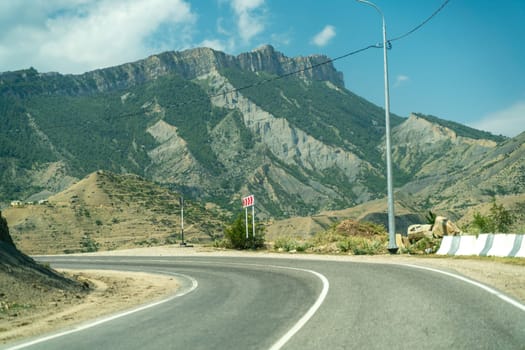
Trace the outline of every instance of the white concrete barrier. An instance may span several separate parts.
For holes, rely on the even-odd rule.
[[[482,256],[482,255],[485,250],[487,251],[491,248],[493,239],[493,235],[487,234],[482,234],[478,235],[476,240],[475,247],[476,255],[478,255]]]
[[[487,256],[487,255],[489,251],[492,247],[494,239],[494,234],[480,234],[478,237],[478,239],[484,239],[485,242],[484,247],[479,254],[481,256]]]
[[[459,236],[460,238],[459,246],[457,250],[454,255],[478,255],[481,251],[481,249],[477,251],[477,237],[474,235],[466,235],[462,236]]]
[[[525,258],[525,234],[520,234],[522,235],[516,235],[516,238],[513,250],[511,253],[511,256]]]
[[[454,236],[444,236],[441,243],[440,247],[436,253],[438,255],[472,255],[487,256],[510,257],[525,257],[525,235],[521,234],[481,234],[477,236],[472,235]]]
[[[441,243],[440,247],[436,253],[438,255],[448,255],[449,252],[452,245],[453,236],[448,236],[448,235],[443,237]]]
[[[514,243],[516,236],[515,234],[494,234],[494,240],[492,244],[492,248],[487,252],[487,256],[508,257],[513,249]]]

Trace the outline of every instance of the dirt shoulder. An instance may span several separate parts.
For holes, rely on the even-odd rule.
[[[82,322],[127,309],[173,294],[178,286],[174,277],[131,272],[115,272],[103,270],[85,270],[83,271],[66,271],[80,280],[89,280],[94,287],[93,291],[84,295],[52,294],[47,299],[29,300],[26,308],[22,307],[13,316],[0,312],[0,344],[64,328]],[[290,254],[267,252],[248,252],[226,251],[198,247],[192,248],[182,248],[178,246],[164,246],[95,253],[96,255],[131,256],[220,256],[265,257],[279,259],[299,258],[304,259],[395,264],[411,264],[432,267],[459,274],[493,287],[525,304],[525,264],[505,264],[503,260],[489,259],[437,258],[406,256],[343,256]]]
[[[72,294],[65,291],[58,293],[45,293],[36,297],[34,293],[28,294],[24,303],[20,303],[10,309],[0,313],[0,343],[4,344],[19,339],[39,335],[120,311],[174,294],[178,287],[177,281],[171,276],[131,272],[121,272],[102,270],[88,270],[78,271],[60,270],[78,280],[89,281],[92,287],[92,292],[84,294]]]

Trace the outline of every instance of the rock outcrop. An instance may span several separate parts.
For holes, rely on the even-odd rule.
[[[272,46],[266,45],[252,51],[234,56],[208,48],[197,48],[178,52],[172,51],[154,55],[142,60],[109,68],[95,70],[79,75],[62,75],[58,73],[39,73],[34,68],[0,74],[0,95],[11,94],[23,97],[34,94],[57,94],[72,95],[121,90],[144,83],[165,75],[175,73],[190,80],[216,70],[230,68],[281,75],[297,72],[306,79],[328,81],[338,87],[344,87],[343,74],[335,69],[332,63],[324,64],[330,61],[328,57],[321,55],[315,55],[304,57],[290,58],[277,51]],[[14,82],[18,85],[16,90],[11,87]],[[30,83],[27,88],[22,87],[22,83]]]
[[[8,245],[10,245],[14,247],[14,243],[10,235],[8,226],[7,221],[4,217],[3,218],[0,210],[0,242],[2,242]]]
[[[447,218],[442,216],[437,216],[433,224],[417,224],[409,226],[407,232],[407,237],[409,242],[413,243],[423,238],[441,238],[446,235],[457,235],[461,234],[461,230],[457,226],[456,224]]]

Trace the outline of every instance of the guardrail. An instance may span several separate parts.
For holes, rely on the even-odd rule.
[[[436,253],[438,255],[471,255],[486,256],[509,257],[521,257],[525,258],[525,234],[481,234],[477,236],[473,235],[445,236],[443,238],[440,247]]]

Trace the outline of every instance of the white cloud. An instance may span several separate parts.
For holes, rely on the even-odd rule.
[[[289,46],[292,41],[292,36],[291,32],[285,32],[283,33],[274,33],[271,35],[271,39],[272,43],[277,44],[280,46]]]
[[[489,131],[495,134],[499,134],[511,137],[518,135],[525,130],[525,100],[519,101],[504,109],[487,115],[477,122],[471,124],[472,127],[482,130]]]
[[[231,38],[227,40],[226,41],[218,39],[207,39],[203,40],[199,45],[198,43],[198,47],[206,47],[211,48],[217,51],[228,52],[232,51],[235,45],[234,44],[234,40],[235,39]]]
[[[190,5],[182,0],[78,0],[74,1],[56,0],[34,2],[35,6],[22,6],[2,7],[2,15],[0,19],[15,17],[18,21],[0,26],[4,33],[0,40],[0,66],[17,66],[21,69],[33,66],[41,71],[59,71],[63,73],[80,73],[91,69],[120,64],[147,56],[152,48],[158,50],[181,49],[189,46],[192,27],[197,17],[191,11]]]
[[[399,75],[396,77],[396,81],[394,83],[393,87],[395,88],[399,87],[409,81],[411,79],[408,76],[404,75]]]
[[[320,47],[327,45],[330,40],[336,35],[335,27],[331,25],[326,25],[323,30],[314,36],[312,40],[312,43]]]
[[[231,35],[230,31],[225,28],[223,24],[224,20],[225,19],[221,17],[217,19],[217,33],[222,35],[231,36]]]
[[[248,44],[253,37],[265,30],[265,17],[264,0],[231,0],[231,6],[237,17],[237,27],[239,36],[245,44]]]

